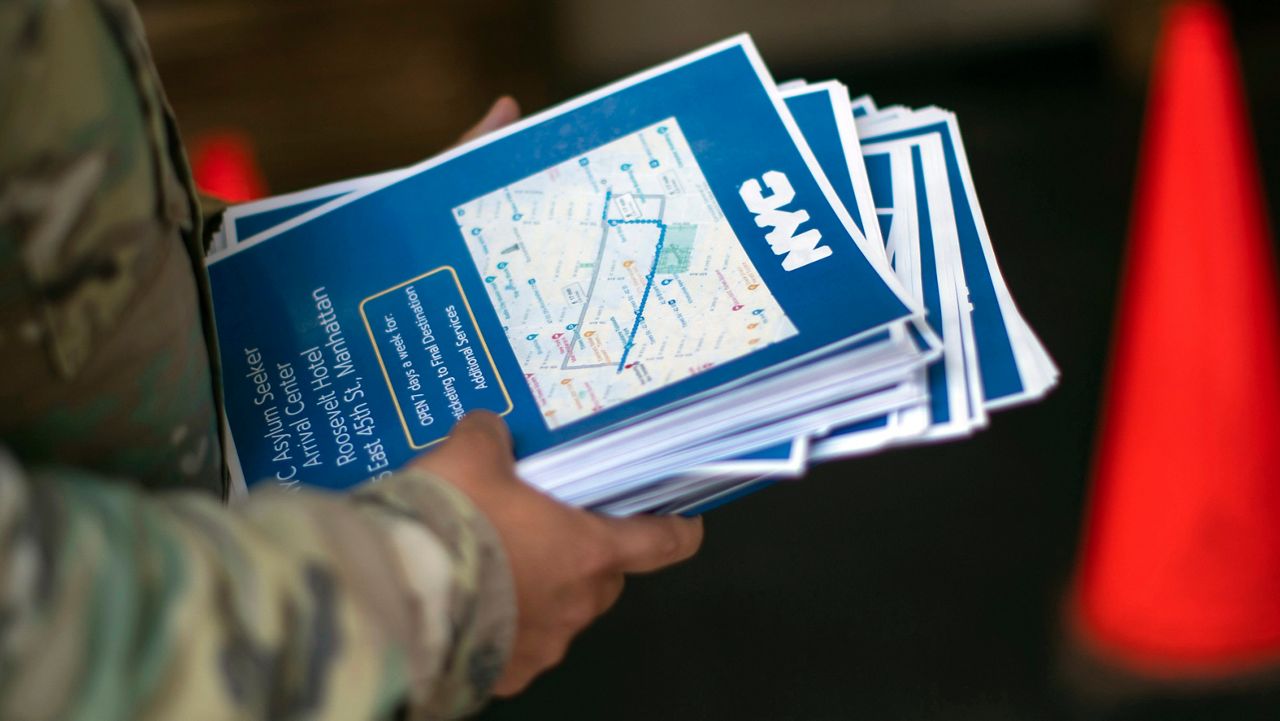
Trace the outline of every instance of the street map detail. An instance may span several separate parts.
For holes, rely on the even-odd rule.
[[[795,335],[797,331],[761,279],[717,203],[675,119],[669,118],[455,208],[453,213],[548,427],[554,429]]]

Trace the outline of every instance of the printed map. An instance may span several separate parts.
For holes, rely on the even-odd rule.
[[[674,117],[626,136],[455,208],[453,213],[549,429],[557,428],[795,335],[797,331],[761,279],[719,207]]]

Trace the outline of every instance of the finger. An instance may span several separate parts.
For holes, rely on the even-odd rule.
[[[513,98],[504,95],[498,98],[493,104],[482,119],[462,135],[459,139],[458,144],[466,143],[512,123],[520,117],[520,109],[518,104]]]
[[[626,573],[643,573],[659,569],[686,559],[694,554],[700,546],[703,534],[701,518],[688,519],[672,516],[638,516],[629,518],[610,518],[605,520],[615,539],[617,556],[616,569]]]

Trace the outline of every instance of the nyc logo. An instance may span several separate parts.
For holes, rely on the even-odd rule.
[[[764,187],[770,191],[768,195],[764,195],[760,180],[752,178],[745,182],[740,189],[739,194],[749,211],[754,214],[757,227],[772,228],[765,237],[775,255],[785,255],[782,266],[785,271],[791,271],[830,256],[832,252],[830,247],[819,245],[822,236],[817,229],[811,229],[797,235],[798,228],[810,219],[808,212],[802,209],[790,210],[782,209],[794,199],[795,192],[787,177],[779,171],[767,171],[762,176]]]

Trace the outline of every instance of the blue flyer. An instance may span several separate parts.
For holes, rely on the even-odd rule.
[[[902,139],[937,137],[942,144],[960,248],[960,258],[972,308],[972,319],[980,359],[981,384],[989,408],[1041,395],[1045,388],[1027,379],[1035,362],[1031,351],[1013,343],[1014,329],[1022,329],[1012,299],[999,274],[993,272],[994,258],[977,202],[954,118],[939,111],[918,111],[913,118],[898,125],[879,126],[862,138],[862,143],[873,144]]]
[[[245,479],[342,487],[385,474],[443,438],[464,413],[483,408],[507,417],[521,459],[792,368],[917,314],[887,270],[867,261],[858,233],[801,135],[749,39],[740,36],[593,93],[407,170],[388,184],[349,193],[210,257],[208,262],[222,359],[227,415],[237,461]]]
[[[840,200],[870,247],[882,243],[879,225],[865,226],[861,217],[874,215],[872,192],[863,163],[846,87],[834,80],[817,83],[800,84],[782,91],[784,101]],[[405,175],[398,170],[335,183],[235,206],[225,212],[222,230],[228,243],[234,244],[253,237],[348,193],[379,186]],[[694,472],[794,474],[803,470],[807,439],[801,438],[737,457],[701,466]]]

